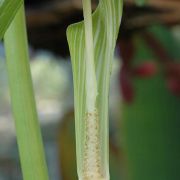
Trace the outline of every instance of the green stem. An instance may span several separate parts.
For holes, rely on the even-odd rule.
[[[30,69],[29,63],[27,38],[25,21],[24,6],[22,6],[19,10],[15,18],[6,32],[4,39],[6,52],[7,64],[7,68],[9,79],[11,98],[12,108],[15,120],[17,139],[19,149],[21,165],[23,174],[23,180],[48,180],[47,166],[46,165],[41,134],[37,114],[35,101],[33,91]]]
[[[83,0],[83,10],[84,16],[85,34],[86,53],[87,54],[86,65],[86,97],[87,111],[89,112],[93,112],[95,108],[96,99],[97,95],[97,83],[95,70],[94,59],[94,51],[93,38],[92,19],[91,4],[91,0]]]

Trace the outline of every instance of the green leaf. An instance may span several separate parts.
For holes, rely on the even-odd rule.
[[[75,115],[76,135],[76,143],[77,163],[78,173],[79,179],[83,179],[85,175],[84,173],[87,168],[85,162],[86,158],[88,159],[86,150],[87,146],[87,140],[93,136],[97,136],[98,140],[96,143],[98,147],[97,147],[96,151],[97,155],[96,164],[99,168],[99,174],[102,176],[98,179],[109,179],[108,136],[108,102],[109,86],[112,62],[114,53],[115,46],[120,24],[122,13],[122,7],[123,5],[122,0],[101,0],[97,8],[92,17],[93,25],[94,58],[95,69],[97,82],[97,90],[96,111],[91,114],[87,111],[87,106],[86,101],[89,94],[87,94],[88,90],[87,89],[88,84],[86,74],[89,67],[86,67],[87,55],[87,51],[85,43],[85,31],[84,22],[77,23],[68,27],[67,31],[67,35],[72,61],[74,84]],[[92,116],[97,122],[96,127],[98,130],[98,132],[92,130],[91,134],[88,134],[88,124],[91,120],[88,115],[92,115]],[[93,157],[89,161],[93,162]]]
[[[19,151],[21,166],[24,180],[48,180],[48,172],[46,164],[41,134],[36,107],[33,89],[30,68],[29,62],[28,47],[26,27],[25,18],[24,8],[25,7],[21,6],[16,15],[14,19],[7,30],[4,37],[4,41],[6,53],[6,59],[7,69],[11,99],[12,110],[15,122],[17,140]]]
[[[13,19],[18,10],[21,5],[23,1],[21,0],[0,0],[0,41],[3,38],[4,34],[7,29],[9,25]]]

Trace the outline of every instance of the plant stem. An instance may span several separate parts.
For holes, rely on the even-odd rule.
[[[94,59],[94,55],[93,36],[92,22],[91,5],[91,0],[83,0],[83,9],[84,17],[85,31],[85,35],[86,53],[86,97],[87,111],[89,112],[93,112],[95,107],[97,94],[97,83],[95,70]]]
[[[22,5],[16,15],[13,21],[7,31],[6,31],[4,39],[6,52],[7,64],[7,68],[9,79],[10,90],[12,107],[13,113],[15,120],[16,132],[21,164],[23,175],[23,180],[48,180],[47,166],[46,165],[41,134],[38,119],[36,108],[31,77],[29,62],[27,37],[25,21],[24,6]]]

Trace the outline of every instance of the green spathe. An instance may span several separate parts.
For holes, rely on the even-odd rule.
[[[91,154],[91,152],[86,153],[87,142],[88,132],[94,134],[94,133],[98,135],[99,150],[99,165],[101,170],[99,174],[102,175],[101,179],[109,179],[109,160],[108,153],[109,155],[108,144],[108,104],[109,84],[111,71],[112,61],[114,53],[115,46],[120,24],[122,13],[122,0],[101,0],[97,9],[94,13],[92,19],[93,38],[94,62],[94,67],[96,76],[97,84],[97,89],[96,108],[93,113],[87,111],[87,102],[89,91],[87,88],[88,80],[87,74],[91,74],[91,72],[87,73],[88,67],[86,63],[89,57],[87,51],[90,49],[86,49],[85,36],[85,31],[84,22],[82,22],[69,26],[67,32],[67,36],[71,55],[72,61],[74,84],[75,114],[76,136],[76,143],[77,163],[78,173],[79,179],[89,179],[85,178],[84,169],[84,162],[86,158],[87,154]],[[96,131],[88,129],[87,133],[87,126],[94,126],[94,124],[88,123],[91,121],[88,121],[90,114],[97,123],[95,127],[98,128],[98,134]],[[91,166],[98,159],[90,159],[87,160]]]

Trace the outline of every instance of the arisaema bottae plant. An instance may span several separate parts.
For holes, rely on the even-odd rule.
[[[122,13],[122,0],[101,0],[96,10],[92,16],[91,11],[91,0],[83,0],[84,21],[70,26],[67,31],[68,40],[72,59],[74,81],[75,101],[77,160],[77,166],[79,179],[98,179],[109,179],[108,146],[108,95],[112,61]],[[0,0],[0,38],[4,37],[4,42],[6,51],[7,67],[10,88],[12,107],[15,121],[17,137],[23,176],[24,180],[47,180],[48,176],[39,124],[38,121],[34,96],[29,64],[27,39],[25,22],[24,7],[22,0]]]
[[[4,43],[6,51],[6,60],[9,82],[11,98],[12,109],[15,121],[17,139],[19,151],[22,170],[24,180],[48,180],[47,166],[45,160],[43,147],[39,124],[37,114],[34,96],[31,77],[29,62],[28,51],[28,47],[25,22],[24,7],[22,0],[0,0],[0,38],[4,37]]]
[[[74,85],[75,114],[76,142],[77,166],[78,176],[80,180],[108,180],[109,177],[108,136],[108,98],[111,69],[115,46],[120,24],[122,13],[122,0],[100,0],[98,7],[92,15],[91,4],[91,0],[82,0],[84,16],[84,21],[71,25],[67,28],[67,35],[70,51],[72,61]]]

